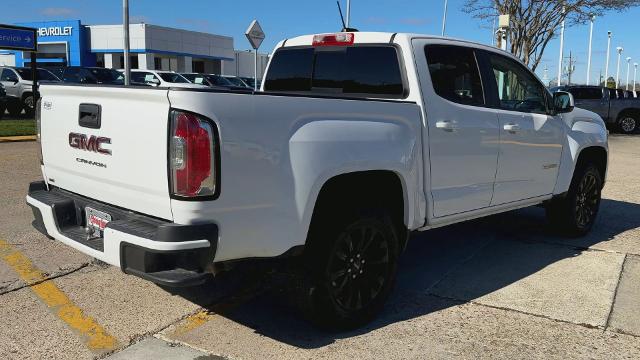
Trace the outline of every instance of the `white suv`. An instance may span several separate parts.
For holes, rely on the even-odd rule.
[[[171,71],[147,70],[131,70],[131,82],[133,83],[144,84],[161,87],[172,87],[195,88],[207,88],[206,86],[198,84],[194,84],[178,73]]]

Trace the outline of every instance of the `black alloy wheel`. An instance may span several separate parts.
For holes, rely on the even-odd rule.
[[[346,313],[356,312],[368,307],[377,296],[381,293],[391,272],[390,259],[390,246],[389,241],[383,233],[373,224],[362,222],[345,230],[339,237],[336,242],[327,266],[327,277],[330,281],[329,292],[331,299]]]

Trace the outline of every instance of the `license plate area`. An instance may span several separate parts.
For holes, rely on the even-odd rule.
[[[94,209],[90,207],[85,208],[86,227],[87,233],[89,237],[102,237],[105,229],[107,225],[112,219],[111,215],[105,212]]]

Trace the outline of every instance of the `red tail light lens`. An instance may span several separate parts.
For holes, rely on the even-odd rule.
[[[353,33],[336,33],[334,34],[323,34],[314,36],[312,46],[345,46],[354,44],[355,36]]]
[[[216,182],[214,161],[215,157],[214,131],[211,123],[191,113],[174,111],[172,118],[172,136],[170,144],[170,159],[171,187],[174,195],[182,197],[195,197],[212,196],[215,192]]]

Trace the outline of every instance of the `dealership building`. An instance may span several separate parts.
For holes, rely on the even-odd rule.
[[[253,66],[247,66],[247,53],[234,50],[234,41],[232,37],[140,23],[130,25],[130,64],[133,69],[173,70],[179,72],[197,72],[223,74],[253,77]],[[123,34],[122,25],[83,25],[80,20],[21,23],[15,25],[37,28],[38,34],[38,45],[37,62],[40,67],[82,66],[95,66],[120,69],[124,67]],[[0,51],[0,65],[21,66],[30,66],[30,54],[19,51]],[[258,62],[260,75],[266,66],[268,55],[260,54]]]

